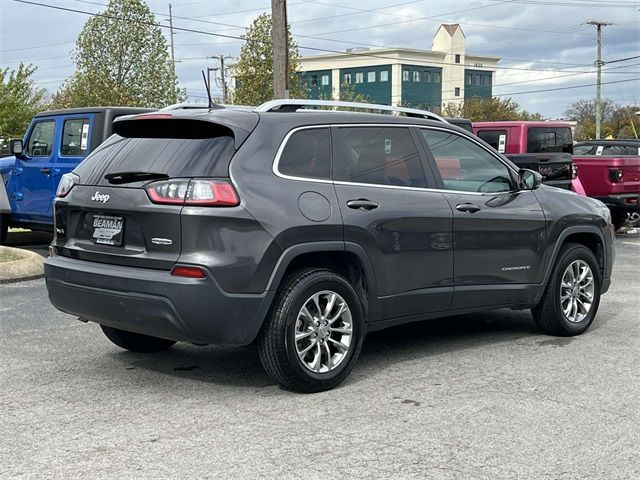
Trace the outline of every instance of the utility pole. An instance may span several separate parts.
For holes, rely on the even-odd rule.
[[[597,32],[596,38],[597,46],[597,58],[595,65],[597,69],[596,90],[596,134],[595,132],[596,139],[600,139],[601,131],[601,69],[604,64],[602,60],[602,28],[613,24],[609,22],[596,20],[587,21],[587,24],[596,26]]]
[[[221,87],[223,96],[222,99],[225,104],[228,100],[228,88],[226,82],[225,60],[235,58],[232,56],[228,56],[222,55],[214,56],[208,58],[217,59],[220,63],[219,71],[220,69],[220,75]],[[207,68],[208,72],[211,71],[215,71],[219,68]]]
[[[288,72],[288,36],[287,23],[286,0],[271,0],[272,12],[273,57],[274,91],[274,99],[289,98]]]
[[[169,18],[170,36],[171,58],[172,63],[175,69],[175,58],[174,39],[174,35],[175,35],[173,27],[172,14],[172,5],[173,4],[169,3]]]

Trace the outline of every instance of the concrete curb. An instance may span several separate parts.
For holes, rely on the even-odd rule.
[[[44,260],[39,254],[26,250],[8,247],[4,246],[0,246],[0,254],[7,254],[17,256],[21,259],[9,262],[4,262],[0,263],[0,284],[18,282],[40,278],[44,276]]]

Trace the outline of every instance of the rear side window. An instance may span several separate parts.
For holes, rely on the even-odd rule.
[[[73,119],[64,121],[61,149],[60,153],[63,156],[84,156],[87,152],[89,127],[89,120],[85,118],[86,119]]]
[[[289,138],[281,154],[278,164],[278,171],[285,175],[309,178],[329,179],[331,175],[331,157],[330,134],[329,128],[318,128],[314,129],[305,129],[294,132]]]
[[[221,136],[210,138],[126,138],[113,135],[84,160],[75,170],[80,177],[82,183],[95,185],[108,184],[104,177],[108,174],[122,172],[139,172],[162,173],[174,178],[181,177],[228,177],[229,162],[234,153],[234,138],[230,136]]]
[[[31,156],[49,156],[52,154],[53,140],[54,142],[55,122],[53,121],[46,121],[42,122],[39,122],[34,125],[27,144],[27,154]]]
[[[573,153],[573,143],[571,129],[560,127],[533,127],[528,129],[527,136],[528,138],[527,153],[552,153],[556,152]]]
[[[483,140],[495,149],[501,153],[505,152],[507,134],[507,130],[482,130],[478,132],[477,136]]]
[[[334,146],[334,167],[336,180],[359,183],[419,187],[427,187],[423,166],[409,128],[401,127],[337,127],[333,138]]]

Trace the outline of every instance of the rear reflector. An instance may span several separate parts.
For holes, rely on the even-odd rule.
[[[157,204],[189,205],[200,206],[236,206],[240,204],[240,200],[234,187],[229,181],[225,180],[201,179],[176,179],[172,180],[154,182],[146,186],[145,189],[151,201]]]
[[[205,273],[202,269],[198,267],[184,266],[177,266],[173,268],[171,274],[172,276],[201,279],[206,277]]]

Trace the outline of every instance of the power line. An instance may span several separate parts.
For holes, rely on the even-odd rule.
[[[566,90],[580,88],[591,87],[596,85],[596,83],[586,84],[573,86],[563,87],[559,87],[547,89],[534,90],[521,92],[508,93],[492,95],[497,97],[500,96],[506,96],[521,95],[526,94],[537,93]],[[623,83],[640,80],[640,76],[635,78],[622,80],[604,82],[600,83],[603,85],[610,84],[616,84]]]
[[[162,28],[168,28],[170,26],[152,22],[146,22],[138,20],[131,20],[102,13],[96,13],[65,7],[50,5],[37,2],[30,0],[12,0],[19,3],[27,4],[64,11],[102,17],[144,25],[154,26]],[[372,52],[347,52],[331,49],[298,45],[300,49],[332,54],[348,55],[354,57],[366,57],[378,59],[387,59],[397,61],[405,61],[411,63],[415,61],[414,59],[376,54]],[[243,37],[235,35],[222,34],[184,27],[173,26],[174,30],[236,40],[244,41]],[[533,68],[500,66],[495,68],[503,70],[532,71],[549,72],[554,70]],[[431,61],[430,63],[436,65],[458,65],[453,62]],[[562,70],[563,72],[572,73],[589,73],[584,71],[570,70]]]

